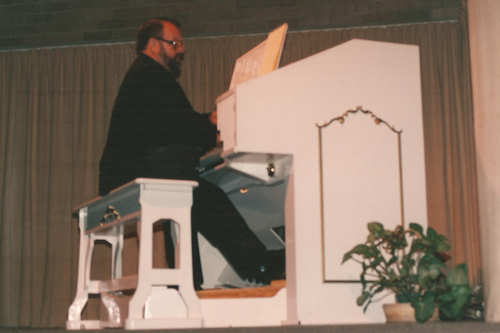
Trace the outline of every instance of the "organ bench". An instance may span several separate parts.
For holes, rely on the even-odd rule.
[[[127,329],[202,327],[201,306],[193,286],[192,270],[191,219],[192,191],[198,184],[193,181],[153,179],[143,179],[139,178],[111,192],[104,197],[100,197],[82,205],[76,209],[80,231],[80,247],[77,289],[76,296],[68,311],[68,319],[66,325],[67,329],[93,329],[107,327],[120,327],[124,324]],[[179,226],[179,250],[177,253],[180,263],[174,268],[153,268],[153,224],[160,220],[174,220]],[[140,241],[139,252],[138,275],[122,276],[122,256],[125,225],[135,223]],[[95,242],[99,240],[109,242],[112,250],[112,267],[110,280],[90,280],[92,256]],[[154,291],[166,291],[171,286],[168,290],[178,294],[186,308],[184,317],[150,317],[157,303],[153,302]],[[99,294],[108,314],[108,321],[92,320],[81,320],[81,314],[89,298],[89,294]],[[129,306],[128,316],[123,324],[120,308],[111,294],[128,289],[136,289]]]

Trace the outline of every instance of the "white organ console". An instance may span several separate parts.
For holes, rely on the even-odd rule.
[[[268,315],[267,325],[277,324],[276,316],[285,314],[279,321],[284,324],[314,324],[379,322],[384,320],[380,304],[372,307],[364,314],[354,302],[359,293],[359,267],[340,266],[342,254],[365,239],[367,222],[378,220],[391,228],[404,221],[426,224],[427,220],[419,51],[417,46],[356,39],[350,41],[237,85],[218,99],[217,109],[226,166],[252,178],[263,180],[270,165],[279,165],[287,185],[284,194],[284,210],[286,250],[286,307]],[[400,138],[387,128],[374,122],[375,118],[382,119],[400,133]],[[342,120],[320,130],[321,126],[351,110]],[[372,110],[366,114],[360,110]]]

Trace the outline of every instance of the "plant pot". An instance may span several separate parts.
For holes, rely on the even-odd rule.
[[[386,323],[409,322],[416,322],[415,317],[414,310],[410,303],[395,303],[391,304],[383,304],[383,308],[386,318]],[[433,315],[428,321],[432,321],[439,320],[439,313],[437,308],[435,308]]]

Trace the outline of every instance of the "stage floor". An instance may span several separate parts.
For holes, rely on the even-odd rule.
[[[462,322],[432,322],[434,323],[416,324],[383,324],[361,325],[342,325],[320,326],[298,326],[264,327],[218,328],[194,329],[172,330],[141,330],[127,331],[123,329],[81,330],[66,331],[69,332],[91,332],[114,333],[121,332],[154,333],[162,332],[178,333],[343,333],[347,332],[352,333],[380,333],[384,332],[405,333],[421,332],[438,333],[444,332],[455,333],[481,333],[500,332],[500,323]],[[0,329],[0,333],[36,333],[63,332],[67,329],[61,328],[12,328],[4,327]]]

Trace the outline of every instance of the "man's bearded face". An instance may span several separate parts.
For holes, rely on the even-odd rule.
[[[162,49],[161,55],[163,63],[166,65],[171,72],[175,79],[179,78],[181,74],[181,69],[182,63],[184,59],[184,53],[176,53],[174,57],[170,56]]]

